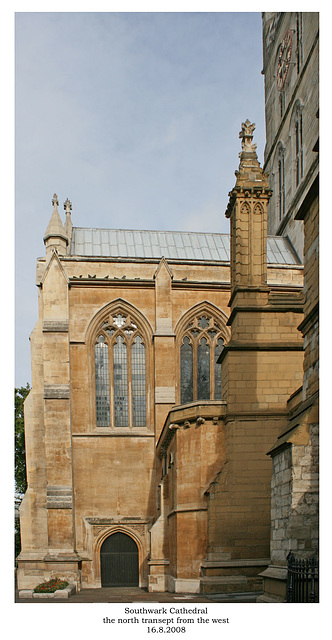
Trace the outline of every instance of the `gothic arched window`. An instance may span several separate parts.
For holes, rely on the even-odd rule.
[[[278,202],[279,220],[282,220],[285,214],[285,152],[284,147],[280,145],[279,147],[278,162],[277,168],[278,180]]]
[[[221,399],[221,366],[216,363],[224,346],[224,340],[221,323],[212,316],[207,311],[196,317],[187,324],[183,333],[180,349],[180,374],[181,404],[185,404],[198,400]]]
[[[296,15],[296,51],[297,69],[297,73],[300,73],[303,65],[303,15],[301,12],[297,12]]]
[[[296,112],[295,123],[295,153],[296,175],[296,186],[298,186],[300,182],[303,177],[303,143],[302,120],[302,110],[300,106],[297,106]]]
[[[143,336],[139,329],[129,316],[118,313],[115,317],[111,316],[101,327],[95,343],[95,378],[96,400],[96,420],[97,426],[116,427],[146,427],[146,351]]]

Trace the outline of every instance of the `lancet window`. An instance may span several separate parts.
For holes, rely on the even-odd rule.
[[[221,399],[221,365],[217,361],[224,347],[224,340],[221,323],[208,313],[203,313],[190,321],[184,330],[180,348],[180,371],[181,379],[180,383],[181,393],[181,404],[185,404],[198,400]]]
[[[296,15],[296,52],[297,70],[298,74],[302,68],[303,64],[303,15],[301,12],[297,12]]]
[[[296,167],[296,186],[298,186],[303,176],[303,143],[302,120],[302,110],[299,105],[296,110],[295,127],[295,145]]]
[[[146,397],[146,348],[143,336],[138,327],[129,316],[119,313],[104,322],[98,333],[95,343],[95,380],[96,402],[96,424],[100,427],[145,427],[147,418]]]
[[[279,148],[278,167],[277,171],[278,177],[278,201],[279,221],[283,218],[285,214],[285,154],[284,149],[281,145]]]

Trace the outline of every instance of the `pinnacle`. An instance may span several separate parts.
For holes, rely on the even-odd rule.
[[[67,241],[67,236],[62,222],[57,208],[59,204],[58,199],[55,193],[52,199],[53,209],[52,215],[44,235],[44,242],[51,237],[61,237]]]

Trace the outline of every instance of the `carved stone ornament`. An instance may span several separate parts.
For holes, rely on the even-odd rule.
[[[242,139],[241,147],[242,145],[242,151],[249,152],[255,152],[257,145],[252,143],[253,136],[253,132],[255,129],[255,124],[251,122],[247,119],[241,126],[241,130],[238,137]]]
[[[260,203],[256,203],[254,207],[254,214],[259,215],[263,215],[263,208],[261,204]]]
[[[251,209],[248,203],[247,202],[243,202],[241,206],[240,213],[248,216],[250,214],[251,210]]]
[[[59,206],[59,202],[58,199],[57,194],[54,194],[52,200],[52,204],[54,207]]]
[[[70,213],[70,212],[72,209],[72,204],[68,198],[67,198],[64,204],[64,211],[65,209],[66,213]]]

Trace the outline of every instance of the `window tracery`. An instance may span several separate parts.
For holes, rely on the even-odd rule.
[[[103,427],[145,427],[147,414],[146,399],[146,347],[143,334],[128,314],[119,313],[112,314],[102,325],[98,332],[94,347],[95,355],[96,425]]]
[[[215,318],[208,312],[203,312],[192,319],[185,325],[180,344],[180,388],[181,404],[186,404],[198,400],[221,399],[221,366],[216,363],[223,349],[225,341],[222,323]]]

